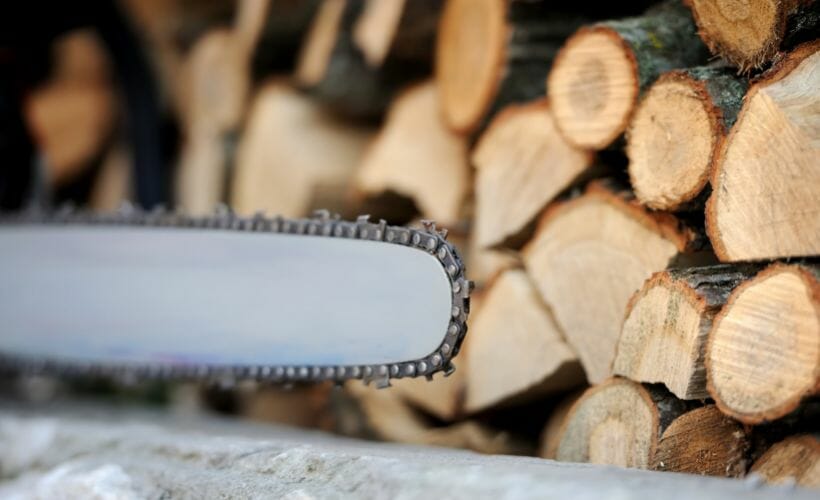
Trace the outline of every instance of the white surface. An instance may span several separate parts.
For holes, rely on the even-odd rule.
[[[436,350],[446,334],[452,302],[449,281],[439,261],[425,252],[393,244],[334,238],[214,230],[112,227],[8,226],[0,230],[0,351],[78,361],[162,362],[243,365],[342,365],[388,363],[419,359]]]

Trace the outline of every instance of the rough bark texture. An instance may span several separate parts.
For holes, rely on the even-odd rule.
[[[813,0],[801,0],[751,1],[743,3],[734,3],[718,0],[684,0],[692,11],[701,37],[712,53],[722,57],[745,73],[762,68],[771,61],[779,50],[792,48],[799,43],[814,39],[820,34],[820,3]]]
[[[552,110],[559,128],[570,141],[581,147],[602,149],[617,139],[625,129],[641,94],[664,72],[705,63],[708,52],[697,36],[694,23],[689,12],[678,1],[670,1],[652,8],[643,16],[599,23],[581,29],[568,40],[556,58],[548,79],[548,88],[554,106]]]
[[[676,398],[659,386],[644,386],[625,379],[613,378],[587,390],[581,398],[573,405],[564,421],[556,454],[557,460],[562,461],[600,463],[627,467],[650,468],[661,435],[671,422],[689,408],[688,404]]]
[[[650,498],[690,499],[694,490],[702,500],[742,496],[745,500],[816,499],[815,492],[750,486],[744,482],[633,470],[563,464],[529,458],[481,456],[469,452],[402,445],[369,443],[283,428],[197,418],[160,418],[135,412],[113,413],[109,407],[79,414],[53,408],[32,414],[18,410],[4,410],[0,416],[0,496],[139,498],[215,497],[228,498],[266,497],[298,499],[303,498],[430,498],[444,494],[456,499],[500,498],[506,495],[585,500],[634,497],[637,492]]]
[[[745,423],[758,424],[786,416],[797,408],[801,401],[818,393],[820,388],[820,269],[816,265],[784,264],[776,263],[736,288],[715,320],[707,342],[706,364],[709,393],[723,412]]]
[[[773,68],[751,86],[745,97],[743,106],[719,156],[711,178],[712,192],[706,211],[706,227],[716,255],[723,261],[757,260],[787,257],[816,255],[820,253],[820,199],[817,195],[817,187],[820,183],[820,129],[815,124],[820,95],[817,91],[817,75],[820,70],[820,40],[801,46],[782,58]]]
[[[663,74],[649,89],[638,107],[627,132],[627,153],[630,160],[628,171],[638,199],[650,208],[664,210],[702,210],[705,197],[704,191],[726,135],[735,121],[748,85],[745,79],[737,77],[726,67],[702,66]]]
[[[748,466],[748,457],[749,441],[745,431],[739,423],[724,415],[713,404],[704,407],[693,409],[676,418],[663,433],[652,461],[651,469],[695,474],[732,477],[743,477]]]
[[[719,265],[713,266],[666,270],[653,275],[631,299],[628,305],[613,365],[613,373],[644,383],[662,383],[680,399],[704,399],[709,397],[706,387],[706,372],[704,364],[706,340],[714,318],[734,288],[760,270],[760,265]]]

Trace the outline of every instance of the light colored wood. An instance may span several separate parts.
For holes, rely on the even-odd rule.
[[[628,130],[626,151],[629,158],[629,176],[637,198],[650,208],[661,210],[676,210],[697,197],[706,186],[726,133],[734,122],[747,86],[745,81],[736,77],[726,68],[699,67],[664,74],[649,89],[637,108]]]
[[[747,434],[739,423],[722,414],[716,406],[708,405],[687,412],[675,419],[663,433],[653,458],[651,468],[656,470],[728,477],[743,477],[748,466],[747,453],[750,445]]]
[[[318,84],[325,76],[337,39],[346,5],[346,0],[323,0],[314,18],[299,56],[295,76],[300,85],[311,86]]]
[[[558,127],[568,140],[582,148],[603,149],[620,136],[626,128],[641,92],[664,71],[692,66],[705,62],[706,50],[696,34],[693,21],[686,8],[676,1],[667,1],[652,8],[642,16],[604,22],[582,28],[569,38],[556,57],[547,80],[547,88]]]
[[[522,252],[525,266],[545,302],[549,305],[568,341],[578,354],[590,383],[599,383],[609,375],[626,307],[631,296],[652,273],[665,268],[678,253],[686,248],[691,234],[681,229],[675,218],[649,213],[633,202],[627,201],[598,184],[593,184],[583,196],[553,205],[543,215],[533,238]]]
[[[281,81],[272,81],[260,88],[251,106],[247,124],[238,147],[232,196],[232,204],[239,213],[250,214],[260,210],[287,216],[306,216],[312,209],[323,208],[344,212],[355,172],[373,135],[371,128],[341,122],[327,114],[319,105]]]
[[[539,440],[539,448],[537,453],[539,457],[555,460],[556,458],[557,449],[560,442],[562,428],[565,420],[575,402],[581,397],[584,391],[581,390],[571,393],[560,401],[552,410]]]
[[[442,94],[442,111],[446,122],[454,131],[466,133],[478,123],[492,100],[499,82],[497,77],[503,63],[506,38],[505,20],[507,7],[505,0],[448,0],[443,11],[439,31],[436,56],[436,79],[440,86]]]
[[[132,157],[128,148],[120,143],[114,143],[106,154],[96,178],[88,200],[89,207],[93,210],[104,212],[112,212],[121,207],[124,202],[133,199],[133,195],[131,191],[132,182],[131,178],[132,166]]]
[[[357,400],[372,430],[383,439],[395,442],[469,449],[478,452],[492,454],[522,454],[529,451],[525,445],[512,438],[507,432],[495,430],[475,421],[464,421],[443,427],[434,427],[404,402],[392,391],[363,386],[360,381],[354,381],[344,386]]]
[[[54,47],[55,66],[52,70],[52,78],[29,94],[24,104],[24,114],[34,140],[44,157],[50,182],[58,186],[69,182],[82,173],[103,150],[106,144],[112,136],[118,114],[116,98],[110,78],[110,65],[100,41],[94,33],[86,30],[72,31],[56,40]]]
[[[709,393],[723,412],[745,423],[756,424],[783,417],[798,407],[800,401],[820,392],[820,285],[818,268],[799,265],[773,264],[753,278],[736,288],[715,320],[707,342],[706,363]]]
[[[245,418],[256,421],[285,424],[289,426],[309,428],[329,428],[331,423],[325,421],[330,418],[329,411],[329,403],[330,393],[333,389],[330,384],[317,384],[290,388],[274,387],[243,389],[238,390],[238,414]]]
[[[744,72],[761,67],[774,57],[787,31],[787,21],[790,15],[798,11],[801,4],[810,4],[810,1],[790,0],[746,0],[742,2],[731,0],[686,0],[685,2],[692,9],[701,37],[713,53],[727,60]]]
[[[705,399],[709,397],[706,387],[706,373],[704,363],[706,340],[714,318],[734,288],[759,270],[759,266],[740,266],[721,265],[662,271],[654,274],[629,301],[617,346],[612,373],[645,383],[662,383],[680,399]]]
[[[579,400],[573,405],[564,421],[555,458],[560,461],[596,463],[638,468],[650,468],[660,435],[668,423],[682,411],[682,407],[671,400],[666,402],[663,395],[654,393],[641,385],[624,379],[614,378],[587,390]]]
[[[546,204],[567,187],[592,164],[593,158],[591,153],[576,148],[567,142],[557,131],[546,100],[541,100],[530,104],[510,106],[497,116],[481,137],[472,158],[477,171],[476,180],[476,228],[478,244],[482,247],[495,246],[516,235],[529,225]]]
[[[504,272],[488,285],[481,309],[470,318],[469,347],[464,354],[467,365],[465,412],[474,412],[513,400],[517,401],[579,385],[584,379],[575,355],[565,342],[560,331],[523,270],[512,269]]]
[[[399,26],[402,14],[405,7],[406,0],[366,0],[365,8],[353,27],[353,39],[364,55],[367,62],[372,66],[379,66],[385,59],[390,49],[395,33]]]
[[[437,91],[434,82],[427,82],[413,87],[401,94],[390,107],[385,124],[366,154],[357,177],[357,187],[366,194],[376,196],[388,190],[410,198],[414,201],[422,216],[446,226],[454,225],[461,219],[464,201],[470,189],[470,169],[467,156],[467,144],[465,139],[454,134],[442,123],[439,112]]]
[[[750,472],[762,476],[766,482],[773,484],[796,484],[800,486],[811,488],[820,488],[820,439],[811,435],[803,435],[788,438],[772,446],[752,467]]]
[[[466,365],[464,353],[469,341],[465,338],[459,357],[453,361],[456,371],[448,377],[441,375],[436,375],[433,380],[429,381],[422,377],[395,380],[391,382],[393,386],[391,390],[397,393],[403,400],[443,421],[452,421],[462,414],[462,409],[465,391]],[[472,302],[470,310],[474,309]]]
[[[777,67],[749,89],[737,120],[728,137],[712,178],[713,191],[707,206],[707,229],[716,253],[721,260],[734,261],[820,254],[820,152],[820,92],[820,40],[799,48],[785,57]]]

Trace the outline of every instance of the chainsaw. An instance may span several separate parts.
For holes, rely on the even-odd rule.
[[[429,221],[416,228],[391,226],[363,215],[351,223],[323,211],[303,219],[263,216],[241,217],[224,208],[211,216],[195,217],[162,210],[142,211],[129,205],[112,214],[81,213],[66,209],[50,213],[31,211],[3,217],[0,226],[0,365],[15,372],[105,376],[115,378],[151,378],[239,380],[250,379],[283,383],[361,379],[384,388],[395,378],[449,374],[465,333],[472,283],[465,278],[463,261],[442,230]]]

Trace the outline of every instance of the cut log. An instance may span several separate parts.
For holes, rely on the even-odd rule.
[[[27,97],[24,108],[24,114],[31,133],[45,160],[49,183],[60,187],[79,177],[104,152],[104,148],[113,136],[117,115],[117,104],[110,74],[110,64],[104,49],[96,35],[90,31],[79,30],[67,34],[56,40],[53,48],[55,65],[51,72],[51,78],[43,85],[33,90]]]
[[[555,460],[558,446],[560,442],[562,428],[565,420],[575,402],[583,395],[584,390],[578,390],[565,397],[553,408],[548,420],[541,435],[539,442],[538,457]]]
[[[298,84],[336,112],[354,118],[370,119],[380,116],[387,107],[392,97],[404,84],[428,75],[431,71],[435,33],[440,7],[440,0],[422,0],[417,2],[348,0],[324,0],[315,17],[299,57],[296,73]]]
[[[259,388],[255,387],[250,390],[238,390],[238,408],[237,413],[244,418],[262,422],[283,424],[294,427],[315,428],[328,428],[332,425],[325,421],[329,417],[329,399],[332,386],[325,384],[316,384],[290,388],[270,387]]]
[[[715,266],[668,270],[655,273],[629,301],[613,364],[613,373],[643,383],[662,383],[680,399],[704,399],[710,397],[706,388],[706,373],[704,363],[706,340],[714,318],[734,288],[757,272],[761,267],[752,265],[720,265]]]
[[[773,58],[779,49],[816,38],[820,24],[820,4],[813,0],[751,0],[740,3],[723,0],[684,0],[693,12],[701,37],[713,54],[720,56],[744,72],[761,68]]]
[[[560,461],[597,463],[646,469],[651,466],[660,436],[673,420],[686,410],[686,405],[658,387],[647,387],[624,379],[614,378],[587,390],[573,406],[565,419],[556,453],[556,459]]]
[[[819,266],[774,264],[736,288],[715,320],[707,342],[706,366],[709,393],[723,412],[745,423],[756,424],[782,417],[796,409],[802,400],[820,392],[820,270]]]
[[[617,139],[626,128],[640,95],[662,72],[699,65],[705,61],[708,53],[697,35],[694,23],[688,10],[677,1],[668,1],[649,10],[644,16],[600,23],[580,29],[564,45],[557,56],[549,75],[547,85],[554,115],[559,129],[570,142],[584,148],[603,149]]]
[[[663,433],[653,458],[651,468],[656,470],[728,477],[743,477],[748,466],[747,453],[750,445],[747,434],[739,423],[722,414],[716,406],[708,405],[687,412],[675,419]]]
[[[398,395],[389,390],[381,390],[364,386],[359,382],[347,383],[345,387],[356,399],[371,429],[382,439],[395,442],[469,449],[478,452],[492,454],[527,454],[532,451],[528,446],[511,436],[508,432],[496,430],[473,421],[465,421],[443,427],[434,427],[422,416],[404,403]]]
[[[817,436],[803,435],[788,438],[774,445],[759,459],[753,465],[750,472],[762,476],[766,482],[774,484],[795,484],[805,487],[820,488],[820,440]]]
[[[560,331],[523,270],[512,269],[504,272],[489,284],[480,309],[471,319],[469,348],[464,355],[467,366],[465,411],[474,412],[499,404],[516,402],[579,385],[583,382],[583,374],[578,364],[576,356],[566,344]]]
[[[385,125],[368,150],[357,178],[357,188],[369,196],[378,196],[389,190],[412,199],[423,217],[434,220],[445,226],[453,226],[463,217],[464,201],[470,190],[470,169],[467,156],[467,145],[464,139],[453,134],[441,121],[438,109],[437,91],[433,83],[429,82],[412,87],[396,99],[390,108]]]
[[[529,101],[545,95],[543,84],[554,56],[564,39],[582,23],[582,17],[556,13],[556,7],[549,2],[537,2],[498,0],[449,0],[442,15],[436,55],[436,79],[442,91],[442,110],[446,122],[453,130],[464,134],[476,131],[494,113],[510,103]]]
[[[609,375],[627,303],[634,293],[652,273],[663,269],[693,241],[693,232],[680,226],[679,221],[670,215],[649,213],[636,203],[616,194],[601,183],[592,183],[584,196],[558,203],[547,209],[540,221],[534,237],[523,250],[524,263],[545,302],[550,306],[559,325],[578,354],[590,383],[598,383]]]
[[[640,202],[654,209],[675,211],[695,199],[705,189],[726,134],[736,120],[748,82],[735,76],[726,68],[705,66],[663,74],[649,89],[637,108],[626,135],[629,160],[628,171],[636,196]]]
[[[820,198],[817,194],[820,183],[820,127],[817,122],[817,109],[820,103],[820,40],[800,47],[783,58],[774,68],[749,89],[736,122],[728,136],[712,177],[712,194],[707,204],[706,223],[708,233],[716,254],[723,261],[755,260],[794,256],[820,255]]]
[[[232,204],[238,213],[251,214],[259,210],[286,216],[306,216],[314,209],[323,208],[350,216],[348,197],[356,170],[373,135],[373,129],[341,122],[324,112],[317,103],[280,81],[273,81],[260,88],[251,106],[247,124],[238,146],[232,194]]]
[[[481,248],[506,244],[514,246],[541,210],[558,194],[579,178],[593,162],[593,154],[570,145],[558,132],[548,109],[548,101],[542,100],[530,104],[510,106],[500,113],[482,135],[473,154],[473,163],[477,169],[476,188],[476,237]]]

